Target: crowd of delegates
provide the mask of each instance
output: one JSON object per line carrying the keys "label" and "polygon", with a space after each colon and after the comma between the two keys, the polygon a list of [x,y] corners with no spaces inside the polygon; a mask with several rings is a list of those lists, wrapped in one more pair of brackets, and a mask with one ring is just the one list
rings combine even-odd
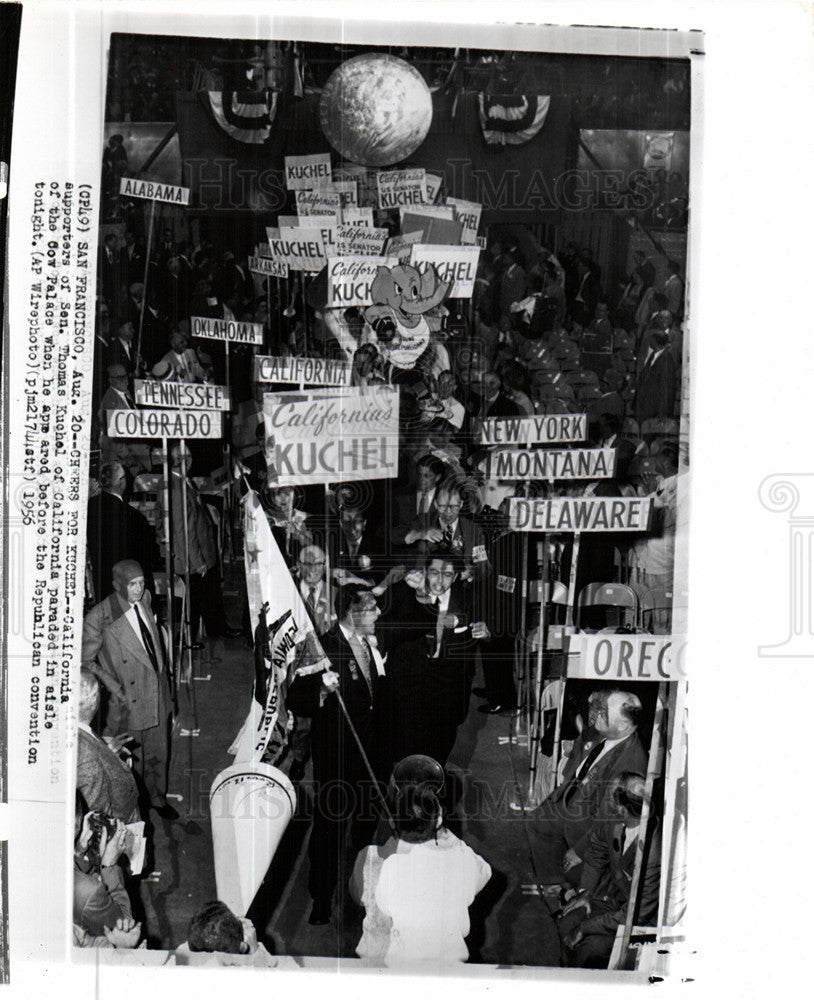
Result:
{"label": "crowd of delegates", "polygon": [[[378,792],[398,762],[415,755],[446,765],[469,707],[475,670],[481,666],[485,685],[474,691],[485,714],[514,712],[525,693],[516,686],[515,656],[536,626],[523,584],[547,567],[548,583],[568,582],[573,547],[571,536],[531,536],[531,544],[509,531],[504,502],[513,495],[652,496],[655,513],[649,533],[585,535],[576,571],[577,593],[586,583],[622,581],[642,590],[671,587],[678,473],[678,421],[684,288],[680,265],[635,253],[625,282],[611,289],[590,250],[568,243],[556,254],[532,240],[493,239],[483,251],[471,307],[465,314],[444,311],[433,365],[405,373],[386,363],[370,341],[359,343],[364,320],[358,310],[328,311],[315,286],[290,298],[255,282],[242,257],[180,240],[168,228],[156,240],[149,263],[133,234],[106,236],[101,253],[96,361],[99,467],[88,506],[88,602],[83,641],[83,686],[107,694],[93,733],[90,693],[84,714],[79,788],[86,806],[125,823],[152,810],[170,823],[177,818],[166,797],[170,713],[167,642],[153,579],[163,569],[156,527],[127,502],[138,479],[159,469],[152,443],[108,438],[103,411],[134,406],[133,377],[225,382],[223,345],[198,349],[189,338],[191,315],[258,321],[264,329],[263,355],[308,354],[352,360],[355,385],[390,383],[400,392],[400,459],[397,479],[335,484],[327,495],[321,487],[277,487],[267,473],[259,401],[262,389],[250,381],[253,348],[233,348],[231,379],[236,490],[254,487],[331,664],[329,672],[294,679],[286,696],[293,727],[283,766],[297,782],[312,761],[315,794],[310,860],[311,923],[326,923],[346,906],[349,868],[342,849],[346,833],[361,852],[377,842]],[[572,750],[563,760],[559,784],[529,819],[552,864],[547,876],[577,891],[562,915],[565,960],[580,964],[605,963],[626,902],[624,883],[634,861],[630,834],[643,810],[645,755],[637,732],[642,708],[634,694],[598,689],[578,716]],[[466,960],[464,912],[488,876],[488,865],[443,829],[441,802],[411,793],[393,806],[398,822],[391,853],[376,854],[377,883],[352,889],[368,913],[359,953],[397,964],[423,952],[446,961]],[[587,411],[590,445],[615,450],[614,478],[558,484],[491,479],[478,428],[483,418]],[[173,447],[170,527],[177,571],[191,576],[192,642],[238,634],[226,622],[221,585],[223,509],[198,489],[224,454],[193,445]],[[115,871],[116,831],[83,876],[88,898],[77,921],[90,936],[135,934]],[[658,884],[658,849],[652,839],[639,922],[651,917]],[[431,907],[444,870],[460,889],[456,902]],[[78,811],[78,855],[86,856],[85,829]],[[339,691],[357,733],[352,735],[333,691]],[[421,906],[404,885],[422,886]],[[117,757],[127,743],[130,768]],[[359,864],[366,873],[373,861],[369,852]],[[251,641],[246,608],[241,629]],[[89,906],[105,915],[85,920]]]}

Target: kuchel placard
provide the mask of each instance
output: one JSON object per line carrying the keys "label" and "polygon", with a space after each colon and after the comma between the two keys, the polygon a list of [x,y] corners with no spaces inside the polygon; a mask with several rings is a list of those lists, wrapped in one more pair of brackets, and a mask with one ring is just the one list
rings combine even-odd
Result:
{"label": "kuchel placard", "polygon": [[476,245],[482,211],[482,207],[480,203],[448,197],[446,203],[454,209],[455,217],[463,224],[462,243]]}
{"label": "kuchel placard", "polygon": [[330,153],[319,154],[285,157],[285,183],[288,190],[301,190],[317,188],[323,183],[331,180],[331,164]]}
{"label": "kuchel placard", "polygon": [[339,225],[336,231],[336,255],[341,256],[359,255],[372,256],[381,256],[388,238],[388,232],[387,228]]}
{"label": "kuchel placard", "polygon": [[372,285],[379,267],[392,267],[397,265],[397,258],[374,257],[357,255],[328,257],[327,275],[328,279],[328,294],[327,305],[331,308],[348,308],[354,306],[364,306],[373,304]]}
{"label": "kuchel placard", "polygon": [[387,386],[376,389],[367,388],[337,392],[265,393],[263,400],[264,423],[266,430],[265,450],[270,483],[276,486],[320,484],[396,477],[398,471],[399,433],[399,394]]}
{"label": "kuchel placard", "polygon": [[480,247],[417,244],[412,247],[411,263],[422,272],[433,264],[442,281],[452,281],[452,286],[448,294],[448,298],[470,298],[473,292],[480,252]]}
{"label": "kuchel placard", "polygon": [[379,208],[384,210],[398,208],[402,206],[413,206],[427,203],[426,172],[424,168],[413,168],[404,170],[378,171],[377,178]]}

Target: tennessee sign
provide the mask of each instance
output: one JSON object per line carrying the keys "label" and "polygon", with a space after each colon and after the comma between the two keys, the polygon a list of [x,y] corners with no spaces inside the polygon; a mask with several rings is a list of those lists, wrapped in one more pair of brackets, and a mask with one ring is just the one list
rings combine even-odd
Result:
{"label": "tennessee sign", "polygon": [[578,442],[587,439],[587,414],[551,414],[517,418],[488,418],[481,421],[481,444],[488,445],[513,444],[545,444]]}
{"label": "tennessee sign", "polygon": [[687,641],[685,636],[661,635],[631,635],[627,636],[598,634],[584,635],[578,634],[570,637],[567,676],[571,678],[597,680],[667,681],[684,679],[686,675],[686,662]]}
{"label": "tennessee sign", "polygon": [[178,186],[169,185],[151,181],[121,177],[119,193],[124,196],[166,202],[174,204],[188,205],[190,196],[190,189]]}
{"label": "tennessee sign", "polygon": [[493,478],[505,480],[533,480],[558,479],[565,480],[610,478],[614,474],[615,448],[595,449],[551,450],[497,450],[488,454],[488,475]]}
{"label": "tennessee sign", "polygon": [[652,502],[652,498],[604,498],[586,497],[582,498],[532,499],[511,498],[509,502],[509,530],[527,532],[592,532],[647,531]]}
{"label": "tennessee sign", "polygon": [[242,344],[254,344],[263,345],[263,324],[256,323],[192,316],[191,321],[191,331],[193,336],[214,340],[219,340]]}
{"label": "tennessee sign", "polygon": [[364,479],[395,478],[398,470],[399,418],[399,395],[388,387],[377,390],[344,390],[339,394],[322,391],[297,393],[264,393],[263,413],[266,432],[265,452],[271,486],[322,484]]}
{"label": "tennessee sign", "polygon": [[134,382],[135,399],[140,406],[151,407],[166,407],[176,409],[188,409],[230,411],[230,388],[204,383],[191,383],[157,380],[136,380]]}
{"label": "tennessee sign", "polygon": [[108,411],[108,436],[113,438],[220,439],[222,435],[221,421],[221,413],[216,411],[127,409]]}

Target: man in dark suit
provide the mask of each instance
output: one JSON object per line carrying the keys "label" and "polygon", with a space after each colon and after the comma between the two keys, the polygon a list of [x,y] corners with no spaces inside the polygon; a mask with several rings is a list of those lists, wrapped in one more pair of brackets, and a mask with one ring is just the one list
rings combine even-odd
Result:
{"label": "man in dark suit", "polygon": [[138,790],[131,769],[121,758],[118,752],[126,741],[124,736],[114,737],[108,743],[95,734],[90,726],[100,704],[100,690],[98,678],[89,670],[82,669],[81,674],[78,712],[79,716],[77,750],[77,790],[81,792],[89,808],[127,823],[139,821]]}
{"label": "man in dark suit", "polygon": [[403,546],[405,536],[417,518],[432,511],[432,506],[436,491],[443,478],[445,466],[443,462],[430,453],[419,457],[415,467],[415,483],[406,489],[393,494],[394,507],[391,537],[395,545]]}
{"label": "man in dark suit", "polygon": [[473,612],[471,588],[460,579],[464,564],[458,555],[431,555],[424,568],[410,571],[403,581],[388,592],[389,605],[387,621],[381,629],[389,657],[390,727],[394,761],[415,753],[427,754],[444,766],[454,746],[458,727],[467,715],[476,643],[490,639],[489,628]]}
{"label": "man in dark suit", "polygon": [[99,475],[101,492],[88,500],[87,511],[87,542],[95,594],[99,597],[106,591],[112,578],[113,565],[124,559],[133,559],[143,567],[146,587],[154,596],[155,592],[153,573],[160,565],[160,554],[152,527],[143,515],[124,500],[127,483],[125,468],[116,462],[102,465]]}
{"label": "man in dark suit", "polygon": [[[565,949],[566,964],[574,967],[607,968],[617,930],[626,920],[636,853],[637,836],[645,798],[645,779],[642,774],[624,771],[610,791],[610,807],[613,817],[595,827],[588,842],[577,896],[564,909],[558,927]],[[661,846],[660,832],[655,822],[651,822],[646,833],[645,860],[641,873],[641,892],[634,919],[636,925],[651,925],[656,919],[658,910]]]}
{"label": "man in dark suit", "polygon": [[379,651],[374,632],[380,611],[372,594],[352,583],[339,590],[338,605],[339,623],[319,638],[332,669],[326,673],[297,676],[288,691],[287,708],[295,714],[312,718],[312,748],[316,789],[313,824],[309,846],[310,871],[309,889],[314,905],[308,922],[321,925],[330,921],[332,898],[340,871],[339,885],[346,885],[349,872],[344,872],[343,845],[347,824],[351,822],[352,859],[361,847],[371,842],[376,825],[376,795],[367,768],[335,693],[340,695],[356,732],[378,779],[387,778],[390,765],[384,749],[380,715],[386,681],[384,658]]}
{"label": "man in dark suit", "polygon": [[450,552],[463,558],[469,567],[485,565],[488,559],[485,546],[485,536],[472,520],[459,514],[463,507],[463,499],[459,486],[448,483],[437,488],[430,513],[419,515],[405,534],[404,541],[407,546],[415,545],[419,552],[426,554]]}
{"label": "man in dark suit", "polygon": [[164,639],[152,612],[150,595],[145,586],[142,567],[133,560],[122,560],[113,567],[114,592],[89,612],[83,623],[83,664],[95,657],[95,671],[111,694],[102,735],[113,737],[129,734],[132,739],[133,772],[138,779],[145,806],[154,808],[165,819],[177,819],[177,812],[166,802],[170,722],[172,706]]}
{"label": "man in dark suit", "polygon": [[677,369],[669,344],[669,333],[659,329],[653,329],[644,337],[644,349],[640,354],[636,385],[636,418],[638,422],[655,417],[672,417],[674,413],[677,383],[676,378]]}
{"label": "man in dark suit", "polygon": [[541,849],[548,871],[543,877],[558,877],[561,871],[573,872],[582,861],[594,825],[608,818],[606,793],[623,771],[644,771],[648,759],[637,733],[641,704],[636,694],[615,689],[593,691],[589,698],[588,726],[576,741],[563,773],[563,780],[541,805],[536,814],[540,821],[538,829]]}

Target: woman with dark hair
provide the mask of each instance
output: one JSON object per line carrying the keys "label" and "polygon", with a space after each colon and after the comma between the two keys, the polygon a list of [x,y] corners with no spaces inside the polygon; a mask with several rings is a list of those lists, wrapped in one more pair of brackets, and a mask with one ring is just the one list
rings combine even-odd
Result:
{"label": "woman with dark hair", "polygon": [[390,838],[385,845],[368,847],[359,854],[351,883],[351,895],[365,907],[366,915],[357,952],[369,965],[399,966],[420,964],[430,966],[465,962],[470,957],[464,940],[470,929],[468,908],[492,876],[490,865],[444,827],[442,811],[436,792],[427,784],[407,784],[397,796],[394,809],[397,838]]}

